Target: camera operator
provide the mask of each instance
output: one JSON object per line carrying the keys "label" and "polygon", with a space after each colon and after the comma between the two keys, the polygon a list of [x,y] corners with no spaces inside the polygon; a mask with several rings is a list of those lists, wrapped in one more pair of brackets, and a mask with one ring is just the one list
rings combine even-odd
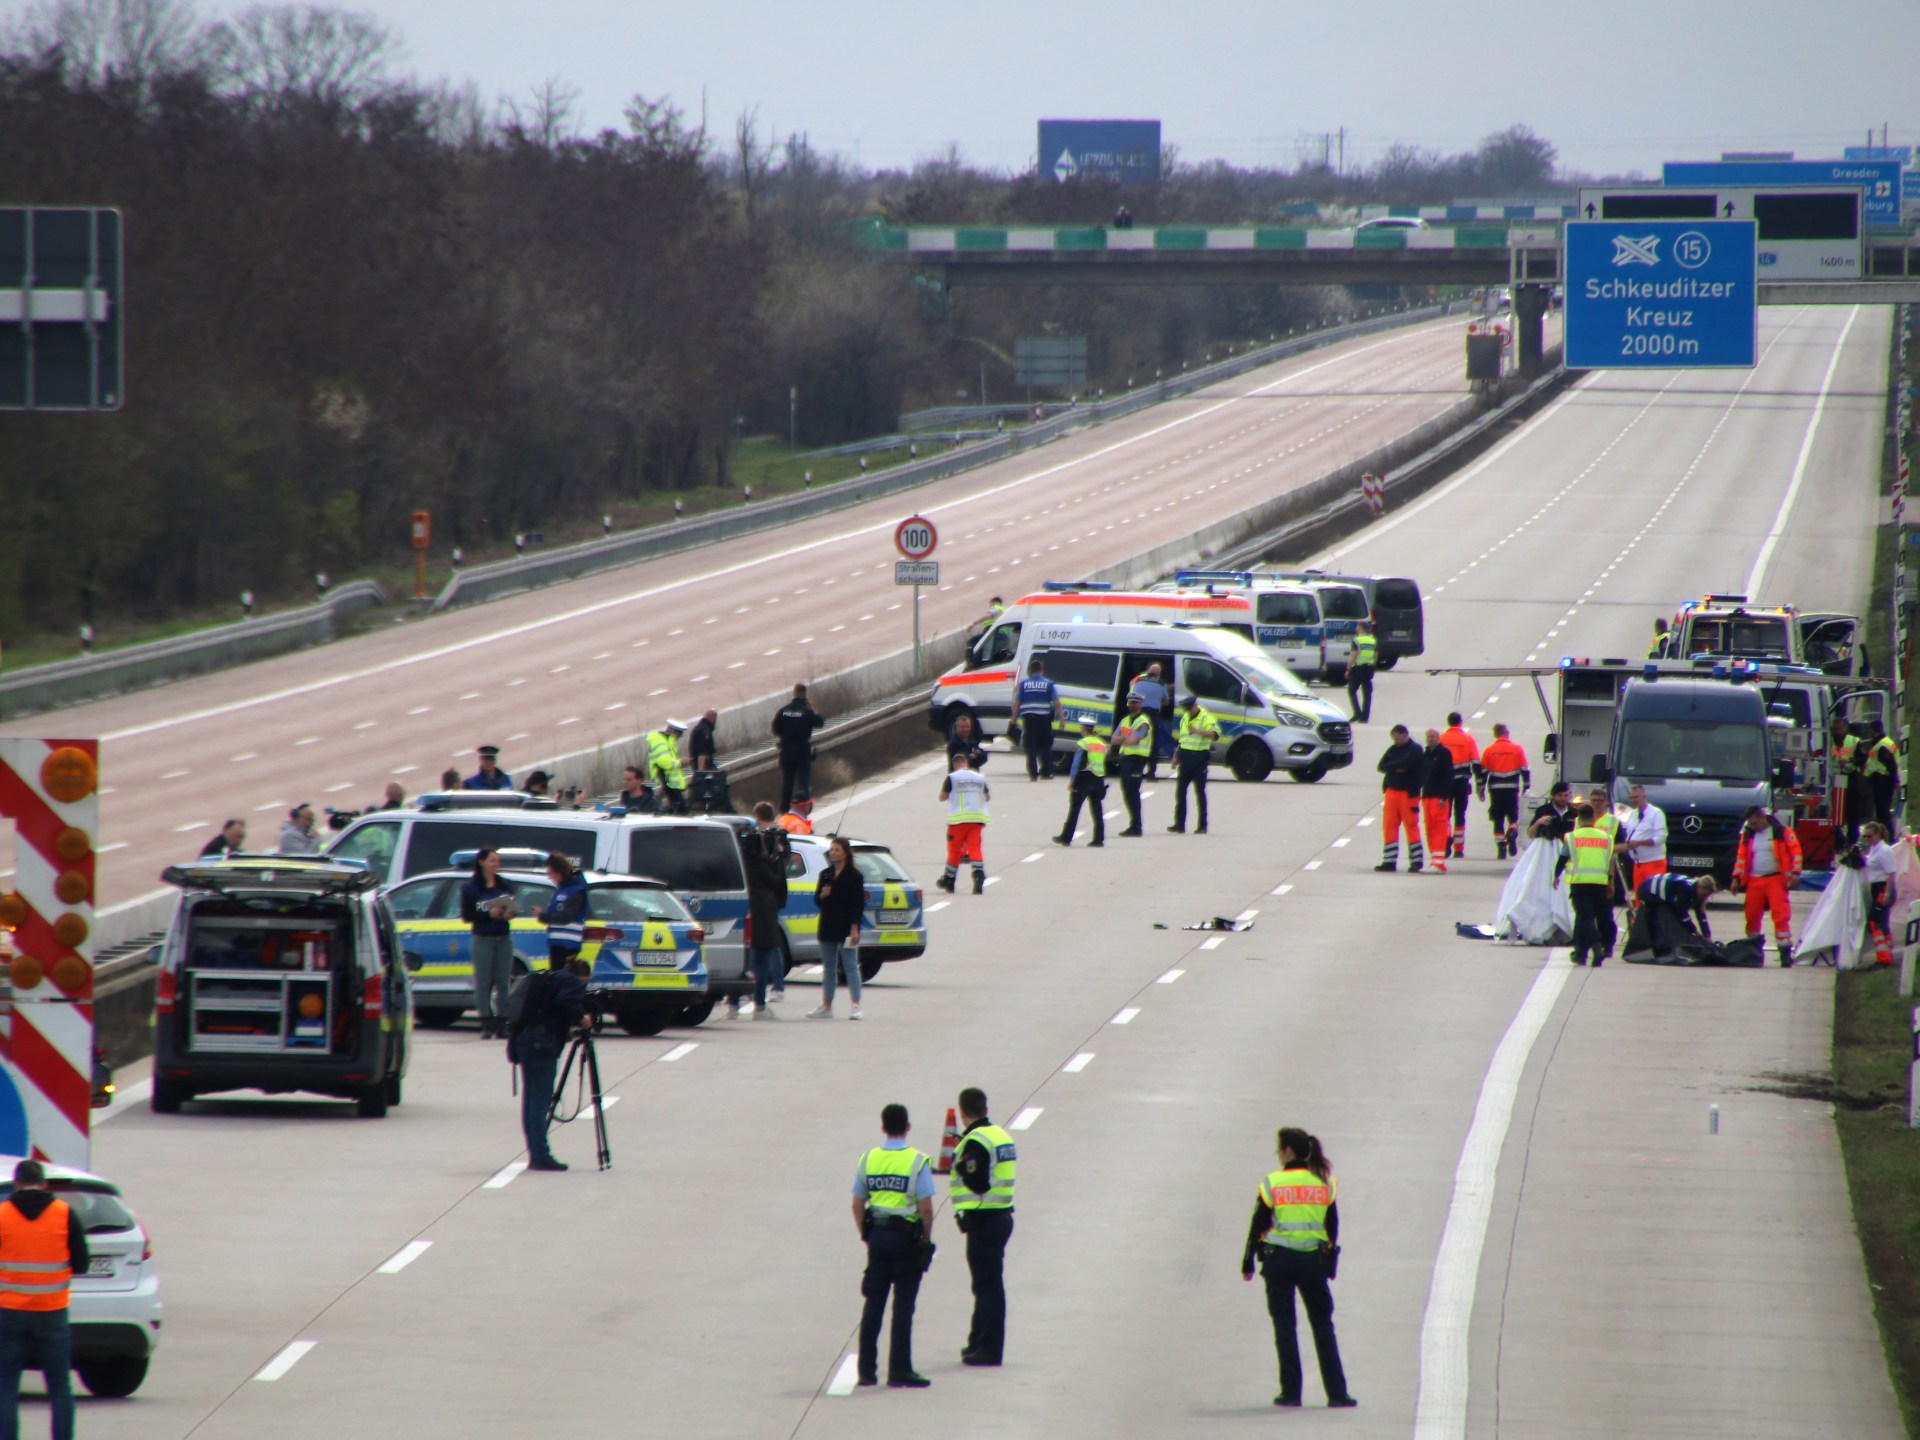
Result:
{"label": "camera operator", "polygon": [[755,829],[742,833],[741,842],[749,899],[748,958],[754,981],[754,1020],[777,1020],[769,1004],[784,998],[784,966],[780,944],[781,912],[788,898],[787,867],[791,851],[788,832],[778,826],[773,805],[763,801],[754,807]]}
{"label": "camera operator", "polygon": [[551,1154],[548,1136],[558,1064],[570,1035],[585,1028],[586,964],[575,956],[553,956],[549,970],[533,972],[517,982],[509,1005],[507,1058],[521,1069],[521,1119],[529,1157],[529,1170],[559,1172],[570,1168]]}

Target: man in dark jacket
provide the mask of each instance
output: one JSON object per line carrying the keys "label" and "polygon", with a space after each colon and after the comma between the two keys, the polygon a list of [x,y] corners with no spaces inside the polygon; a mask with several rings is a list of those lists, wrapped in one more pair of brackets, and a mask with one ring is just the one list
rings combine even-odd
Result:
{"label": "man in dark jacket", "polygon": [[1424,856],[1420,833],[1419,798],[1424,778],[1425,762],[1423,751],[1412,739],[1406,725],[1394,725],[1390,733],[1392,743],[1376,765],[1383,778],[1384,805],[1383,822],[1383,858],[1376,870],[1386,872],[1397,871],[1401,830],[1405,831],[1410,873],[1423,870]]}
{"label": "man in dark jacket", "polygon": [[715,729],[718,717],[715,709],[708,709],[692,727],[688,742],[688,754],[690,767],[695,773],[716,768]]}
{"label": "man in dark jacket", "polygon": [[1432,867],[1437,873],[1446,874],[1453,801],[1455,796],[1455,760],[1450,747],[1443,743],[1438,730],[1429,727],[1425,733],[1427,743],[1423,755],[1424,771],[1421,792],[1421,806],[1426,834],[1426,844],[1432,855]]}
{"label": "man in dark jacket", "polygon": [[523,1131],[529,1152],[529,1171],[565,1171],[570,1167],[553,1156],[547,1142],[559,1061],[569,1036],[583,1024],[586,994],[585,965],[576,958],[554,957],[549,970],[533,972],[515,984],[518,997],[509,999],[508,1058],[521,1069]]}
{"label": "man in dark jacket", "polygon": [[0,1204],[0,1414],[10,1433],[16,1433],[20,1380],[25,1368],[40,1368],[48,1394],[53,1435],[72,1436],[75,1412],[70,1375],[71,1338],[68,1276],[88,1274],[90,1256],[84,1226],[75,1210],[47,1190],[44,1166],[29,1158],[14,1166],[12,1195]]}
{"label": "man in dark jacket", "polygon": [[772,804],[762,801],[754,806],[755,829],[742,837],[749,903],[748,960],[754,983],[754,1020],[777,1020],[769,1002],[784,999],[784,971],[781,912],[788,898],[787,865],[791,851],[787,832],[779,826]]}
{"label": "man in dark jacket", "polygon": [[812,734],[825,724],[824,718],[812,708],[808,698],[808,686],[798,682],[793,688],[793,698],[777,712],[772,721],[771,732],[777,739],[782,783],[780,810],[790,809],[794,789],[811,789],[810,770],[813,753]]}

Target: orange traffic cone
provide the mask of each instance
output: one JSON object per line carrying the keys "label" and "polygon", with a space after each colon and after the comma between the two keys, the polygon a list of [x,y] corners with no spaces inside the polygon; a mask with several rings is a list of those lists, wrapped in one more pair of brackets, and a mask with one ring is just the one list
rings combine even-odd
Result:
{"label": "orange traffic cone", "polygon": [[936,1173],[943,1174],[951,1173],[959,1135],[957,1127],[957,1114],[955,1109],[951,1107],[947,1111],[945,1127],[942,1139]]}
{"label": "orange traffic cone", "polygon": [[1875,960],[1878,965],[1890,965],[1894,964],[1888,934],[1878,926],[1870,926],[1870,935],[1874,945]]}

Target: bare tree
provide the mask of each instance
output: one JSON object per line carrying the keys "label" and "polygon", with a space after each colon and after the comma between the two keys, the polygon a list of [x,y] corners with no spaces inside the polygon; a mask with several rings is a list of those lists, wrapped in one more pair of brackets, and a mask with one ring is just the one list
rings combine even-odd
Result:
{"label": "bare tree", "polygon": [[372,16],[315,5],[255,6],[211,30],[215,71],[230,91],[273,109],[295,100],[352,106],[374,97],[387,88],[386,69],[400,50],[394,33]]}
{"label": "bare tree", "polygon": [[501,108],[504,124],[524,140],[550,150],[578,136],[576,107],[582,91],[559,76],[549,76],[530,91],[530,99],[524,103],[509,99],[502,101]]}
{"label": "bare tree", "polygon": [[191,0],[50,0],[28,12],[9,38],[14,45],[40,52],[57,52],[70,79],[93,86],[131,85],[143,99],[161,74],[198,69],[205,59],[207,32],[202,30]]}
{"label": "bare tree", "polygon": [[742,200],[745,219],[750,230],[755,224],[774,158],[774,150],[770,140],[763,141],[758,134],[758,108],[754,107],[742,112],[737,118],[735,127],[736,177]]}

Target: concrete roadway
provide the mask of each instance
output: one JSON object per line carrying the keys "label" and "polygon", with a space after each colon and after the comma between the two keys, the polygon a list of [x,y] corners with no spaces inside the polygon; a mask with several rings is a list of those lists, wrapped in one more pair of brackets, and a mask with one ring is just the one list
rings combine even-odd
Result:
{"label": "concrete roadway", "polygon": [[916,507],[936,519],[947,584],[924,598],[926,634],[960,628],[983,610],[988,596],[1096,570],[1331,470],[1438,415],[1463,396],[1463,317],[1329,347],[933,486],[795,525],[264,663],[3,726],[3,733],[92,735],[104,737],[102,893],[109,905],[152,891],[161,865],[191,853],[230,814],[250,819],[255,847],[272,847],[289,805],[364,807],[396,776],[412,791],[435,788],[446,765],[472,771],[476,744],[496,742],[516,775],[543,758],[638,734],[666,719],[771,694],[795,680],[823,676],[911,645],[910,596],[892,584],[892,527]]}
{"label": "concrete roadway", "polygon": [[[1775,1437],[1899,1435],[1824,1108],[1754,1089],[1763,1074],[1826,1064],[1832,972],[1575,971],[1554,953],[1458,940],[1452,922],[1488,918],[1502,877],[1475,806],[1471,856],[1446,876],[1378,875],[1375,757],[1389,722],[1434,723],[1456,702],[1480,732],[1504,715],[1535,752],[1543,725],[1521,683],[1456,686],[1405,667],[1383,678],[1359,766],[1316,785],[1215,783],[1212,835],[1167,836],[1170,786],[1153,791],[1145,840],[1064,852],[1050,845],[1066,796],[996,758],[988,893],[956,897],[933,918],[934,948],[870,989],[863,1023],[800,1021],[816,992],[796,982],[778,1026],[721,1021],[648,1040],[603,1040],[615,1169],[596,1175],[584,1126],[558,1136],[571,1175],[500,1178],[520,1149],[505,1065],[472,1031],[422,1034],[405,1105],[378,1123],[321,1102],[234,1099],[166,1118],[132,1107],[99,1131],[95,1164],[121,1180],[155,1233],[171,1319],[153,1379],[133,1402],[87,1402],[81,1425],[93,1437],[578,1434],[863,1436],[1256,1434]],[[1489,458],[1341,549],[1342,561],[1424,578],[1433,664],[1630,653],[1678,596],[1744,581],[1777,528],[1759,593],[1822,606],[1858,603],[1868,556],[1888,320],[1884,311],[1774,310],[1763,314],[1764,360],[1753,373],[1593,377]],[[959,1367],[967,1304],[963,1245],[942,1208],[939,1258],[922,1294],[916,1358],[934,1391],[840,1393],[860,1301],[846,1187],[886,1100],[909,1103],[927,1149],[958,1087],[984,1085],[1001,1124],[1024,1122],[1007,1367],[995,1373]],[[1283,1122],[1321,1134],[1342,1176],[1341,1338],[1359,1411],[1275,1415],[1273,1358],[1260,1293],[1235,1273],[1252,1192]],[[941,865],[936,761],[822,806],[825,821],[890,841],[925,882]],[[1181,925],[1244,912],[1255,929],[1209,937]]]}

